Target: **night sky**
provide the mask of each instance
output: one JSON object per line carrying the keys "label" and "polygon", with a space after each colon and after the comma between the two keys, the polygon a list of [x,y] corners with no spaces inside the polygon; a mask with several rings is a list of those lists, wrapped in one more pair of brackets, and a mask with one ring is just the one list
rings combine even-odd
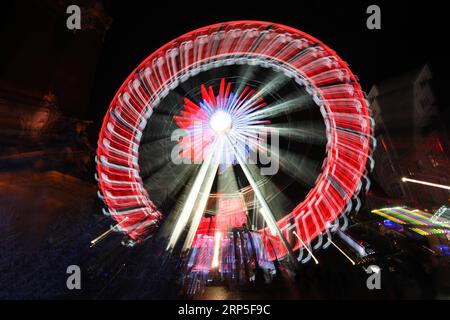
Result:
{"label": "night sky", "polygon": [[[94,85],[89,117],[100,120],[116,91],[124,80],[138,64],[155,50],[176,37],[197,28],[224,21],[249,19],[276,22],[297,28],[314,36],[335,50],[350,66],[352,70],[359,78],[364,90],[368,92],[373,84],[388,77],[419,66],[427,62],[431,63],[437,76],[444,77],[448,68],[445,63],[447,57],[443,42],[445,38],[446,22],[446,12],[441,1],[425,2],[418,4],[408,1],[383,2],[377,1],[298,1],[285,2],[241,1],[199,2],[195,1],[161,2],[157,5],[152,1],[110,1],[105,4],[107,12],[114,19],[111,29],[107,32],[101,54]],[[378,4],[381,9],[382,30],[369,30],[366,26],[367,17],[366,8],[371,4]]]}

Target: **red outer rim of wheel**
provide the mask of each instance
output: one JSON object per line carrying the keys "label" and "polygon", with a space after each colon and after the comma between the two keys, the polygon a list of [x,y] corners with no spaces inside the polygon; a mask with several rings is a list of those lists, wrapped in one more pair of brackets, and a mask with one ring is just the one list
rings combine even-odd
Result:
{"label": "red outer rim of wheel", "polygon": [[[347,65],[334,51],[317,39],[299,30],[276,23],[257,21],[235,21],[211,25],[187,33],[169,42],[148,56],[127,78],[114,97],[105,118],[100,132],[97,153],[97,167],[99,187],[109,213],[118,223],[118,228],[135,241],[139,241],[155,230],[163,215],[155,208],[142,184],[137,163],[139,140],[139,126],[143,125],[141,120],[149,115],[160,90],[193,65],[238,54],[243,54],[272,60],[287,66],[307,80],[326,113],[327,133],[327,155],[322,172],[317,179],[314,186],[305,198],[294,210],[278,221],[279,227],[295,250],[303,246],[302,242],[308,244],[327,229],[346,209],[351,200],[359,191],[369,155],[371,151],[372,123],[363,92],[356,78]],[[222,54],[208,52],[198,60],[187,57],[183,69],[181,53],[177,58],[180,69],[170,64],[169,50],[176,48],[181,50],[181,45],[194,41],[201,36],[209,37],[222,31],[228,35],[235,29],[260,35],[264,32],[273,32],[272,35],[286,36],[289,40],[283,50],[293,41],[305,42],[305,49],[313,46],[323,49],[323,56],[331,59],[331,65],[317,73],[309,74],[304,65],[295,65],[294,55],[283,57],[281,50],[272,55],[257,51],[260,45],[255,46],[255,38],[252,43],[245,44],[245,37],[227,40],[241,42],[239,50],[233,51],[237,46]],[[349,89],[335,94],[330,90],[331,84],[344,86]],[[285,255],[285,249],[275,241],[275,252],[278,257]],[[127,119],[132,126],[126,126],[115,117],[116,113]],[[353,101],[353,108],[349,105],[343,106],[344,100]],[[130,111],[130,103],[140,116]],[[293,230],[303,241],[292,236]],[[225,41],[226,37],[216,41]],[[157,69],[159,61],[162,65]]]}

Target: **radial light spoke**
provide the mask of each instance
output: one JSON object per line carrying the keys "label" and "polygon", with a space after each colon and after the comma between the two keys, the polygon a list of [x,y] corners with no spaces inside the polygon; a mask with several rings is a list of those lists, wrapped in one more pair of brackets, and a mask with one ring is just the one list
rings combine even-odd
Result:
{"label": "radial light spoke", "polygon": [[180,214],[175,225],[166,250],[173,249],[181,233],[185,227],[188,221],[192,211],[196,203],[197,197],[204,182],[213,158],[214,153],[210,151],[205,160],[200,167],[199,171],[196,177]]}

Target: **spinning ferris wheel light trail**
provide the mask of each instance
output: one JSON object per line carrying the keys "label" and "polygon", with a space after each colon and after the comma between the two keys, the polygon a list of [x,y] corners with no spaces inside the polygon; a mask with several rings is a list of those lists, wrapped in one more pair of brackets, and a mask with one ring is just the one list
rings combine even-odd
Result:
{"label": "spinning ferris wheel light trail", "polygon": [[[273,260],[289,256],[303,263],[311,259],[318,263],[312,251],[329,242],[334,231],[347,226],[345,214],[349,212],[362,187],[362,181],[372,164],[371,152],[375,142],[372,136],[373,124],[363,92],[347,64],[331,49],[314,37],[290,27],[261,21],[235,21],[208,26],[185,34],[168,43],[150,55],[128,77],[112,101],[101,130],[97,153],[97,166],[100,194],[106,205],[105,213],[118,222],[115,230],[127,236],[126,244],[134,245],[157,233],[162,223],[169,230],[167,250],[172,251],[179,241],[184,241],[183,252],[197,246],[202,241],[215,240],[214,253],[204,265],[221,266],[223,250],[218,245],[227,242],[227,231],[242,226],[230,221],[243,214],[262,238],[262,245]],[[217,219],[213,238],[198,231],[206,215]],[[229,216],[222,213],[225,199],[232,199],[239,204]],[[185,133],[176,141],[170,140],[171,133],[179,129]],[[254,210],[262,219],[250,215],[252,206],[259,206],[260,210]],[[266,157],[270,165],[276,163],[275,170],[267,170]],[[176,144],[172,151],[165,145],[169,141]],[[249,201],[246,192],[252,192],[255,202]],[[171,154],[184,161],[173,161]],[[297,191],[305,189],[305,195]]]}
{"label": "spinning ferris wheel light trail", "polygon": [[187,199],[184,205],[180,215],[175,226],[168,244],[167,249],[170,249],[174,247],[179,236],[183,229],[186,225],[193,209],[194,208],[196,199],[199,193],[204,182],[213,158],[214,153],[210,152],[206,159],[201,166],[198,174],[196,177]]}
{"label": "spinning ferris wheel light trail", "polygon": [[283,234],[279,228],[275,219],[264,197],[260,191],[255,181],[247,167],[244,160],[237,149],[234,144],[229,137],[227,137],[229,144],[232,145],[233,150],[236,156],[237,160],[253,190],[254,193],[259,202],[262,207],[261,213],[269,229],[273,235],[278,235],[280,238],[285,248],[288,252],[292,259],[295,261],[293,252],[290,245],[285,238]]}
{"label": "spinning ferris wheel light trail", "polygon": [[194,213],[193,220],[186,239],[183,249],[184,250],[190,249],[196,233],[198,228],[198,226],[204,213],[214,180],[219,164],[217,161],[216,163],[209,166],[206,178],[201,191],[199,194],[198,202],[196,210]]}
{"label": "spinning ferris wheel light trail", "polygon": [[222,236],[221,232],[217,232],[215,233],[215,237],[214,252],[212,262],[212,268],[217,268],[219,265],[219,257],[220,247],[220,243]]}
{"label": "spinning ferris wheel light trail", "polygon": [[308,252],[311,256],[313,260],[314,260],[316,264],[319,264],[319,261],[318,260],[311,251],[308,247],[302,240],[295,231],[293,233],[302,244],[304,247]]}
{"label": "spinning ferris wheel light trail", "polygon": [[91,239],[90,246],[91,247],[92,247],[96,245],[96,244],[104,239],[110,234],[116,230],[116,228],[120,225],[116,224],[117,225],[113,226],[108,230],[103,233],[99,236],[92,240]]}

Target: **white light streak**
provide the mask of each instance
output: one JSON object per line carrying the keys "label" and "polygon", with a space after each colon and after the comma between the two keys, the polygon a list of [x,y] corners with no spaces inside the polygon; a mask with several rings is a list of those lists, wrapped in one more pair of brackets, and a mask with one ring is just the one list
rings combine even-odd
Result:
{"label": "white light streak", "polygon": [[400,180],[402,180],[402,182],[408,182],[425,185],[433,187],[440,188],[448,190],[450,190],[450,186],[439,184],[429,182],[420,180],[411,179],[404,177]]}
{"label": "white light streak", "polygon": [[357,264],[339,247],[330,239],[330,241],[333,245],[334,246],[349,260],[352,264],[353,265]]}
{"label": "white light streak", "polygon": [[188,221],[196,202],[197,197],[199,193],[204,181],[212,160],[213,152],[210,152],[205,160],[202,164],[189,193],[179,217],[178,218],[167,247],[166,250],[173,249],[181,233],[185,227]]}
{"label": "white light streak", "polygon": [[91,247],[95,246],[97,243],[103,240],[110,234],[114,231],[118,229],[119,228],[121,223],[125,221],[128,220],[129,217],[125,217],[125,219],[120,223],[118,223],[114,226],[110,228],[110,229],[106,231],[96,238],[90,241],[91,245],[89,246]]}
{"label": "white light streak", "polygon": [[219,267],[219,260],[220,246],[221,242],[222,234],[221,232],[216,232],[215,235],[215,241],[213,257],[212,262],[212,268],[216,268]]}
{"label": "white light streak", "polygon": [[199,225],[207,204],[210,194],[211,189],[220,163],[216,161],[216,163],[209,167],[208,173],[205,179],[203,186],[203,190],[200,192],[199,197],[196,201],[198,203],[194,214],[188,234],[183,247],[183,251],[190,249]]}
{"label": "white light streak", "polygon": [[277,222],[274,217],[258,186],[256,182],[253,178],[242,157],[237,149],[227,135],[228,141],[231,145],[234,152],[236,156],[236,158],[244,173],[253,190],[256,197],[261,205],[263,210],[260,211],[268,227],[272,234],[277,234],[288,252],[290,257],[296,261],[293,254],[292,249],[278,226]]}
{"label": "white light streak", "polygon": [[318,263],[319,265],[319,262],[317,258],[316,258],[312,252],[308,247],[302,240],[299,236],[294,230],[293,233],[301,243],[303,246],[311,256],[317,265]]}

